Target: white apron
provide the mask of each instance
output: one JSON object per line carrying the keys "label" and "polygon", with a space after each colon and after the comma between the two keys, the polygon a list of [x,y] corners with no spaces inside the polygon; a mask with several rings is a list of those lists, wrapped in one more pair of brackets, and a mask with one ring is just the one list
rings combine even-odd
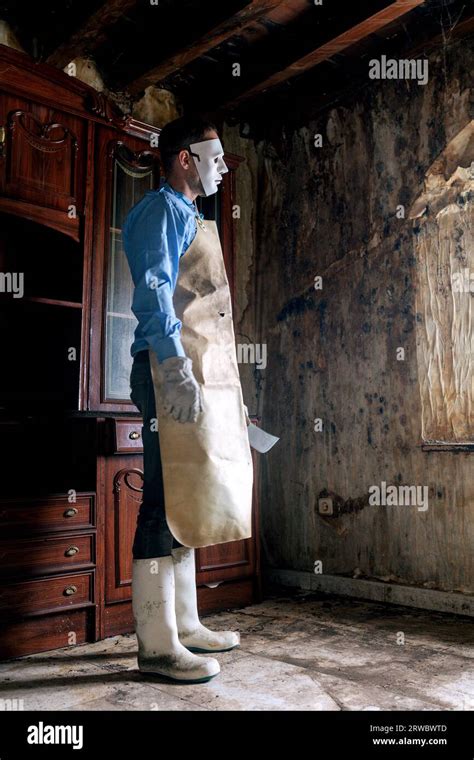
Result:
{"label": "white apron", "polygon": [[237,360],[231,308],[231,297],[216,222],[205,220],[205,231],[199,227],[194,240],[180,260],[179,273],[173,299],[176,315],[182,322],[181,339],[185,354],[193,360],[192,371],[202,390],[203,410],[195,423],[180,423],[163,411],[156,355],[149,351],[155,394],[163,475],[166,518],[171,533],[185,546],[197,548],[251,537],[251,522],[253,469]]}

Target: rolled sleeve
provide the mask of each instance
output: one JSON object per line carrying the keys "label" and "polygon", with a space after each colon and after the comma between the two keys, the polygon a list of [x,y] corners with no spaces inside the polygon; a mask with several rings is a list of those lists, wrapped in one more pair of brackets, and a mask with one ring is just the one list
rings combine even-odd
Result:
{"label": "rolled sleeve", "polygon": [[176,316],[173,303],[173,280],[169,267],[170,263],[168,256],[164,254],[162,247],[161,251],[147,251],[146,256],[149,266],[135,288],[132,310],[140,325],[142,335],[156,354],[159,362],[172,356],[186,356],[179,337],[182,323]]}

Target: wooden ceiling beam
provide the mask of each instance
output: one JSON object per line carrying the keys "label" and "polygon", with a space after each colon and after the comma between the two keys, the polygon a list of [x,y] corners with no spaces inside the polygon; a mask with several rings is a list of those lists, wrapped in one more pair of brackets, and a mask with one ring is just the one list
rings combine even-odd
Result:
{"label": "wooden ceiling beam", "polygon": [[74,59],[97,48],[106,41],[106,30],[115,23],[132,8],[136,5],[137,0],[107,0],[95,13],[91,15],[79,30],[73,34],[71,38],[59,46],[47,59],[46,63],[62,68]]}
{"label": "wooden ceiling beam", "polygon": [[291,64],[250,88],[223,105],[222,108],[233,108],[250,99],[307,71],[322,62],[329,59],[338,53],[356,43],[419,6],[423,4],[426,0],[397,0],[385,8],[329,41]]}
{"label": "wooden ceiling beam", "polygon": [[254,46],[257,50],[257,45],[271,36],[273,32],[272,26],[283,28],[288,26],[301,18],[305,13],[308,14],[312,9],[308,4],[308,0],[286,0],[273,10],[265,14],[264,18],[248,25],[245,29],[239,29],[238,36],[250,46]]}
{"label": "wooden ceiling beam", "polygon": [[202,37],[144,73],[130,83],[126,85],[127,89],[132,95],[136,95],[147,87],[163,80],[168,76],[184,67],[231,37],[237,34],[243,29],[269,13],[280,5],[288,4],[288,0],[252,0],[244,8],[208,32]]}

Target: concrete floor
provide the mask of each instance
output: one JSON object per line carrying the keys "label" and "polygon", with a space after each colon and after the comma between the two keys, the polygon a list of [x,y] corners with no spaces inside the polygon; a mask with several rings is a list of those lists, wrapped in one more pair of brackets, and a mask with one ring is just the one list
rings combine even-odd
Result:
{"label": "concrete floor", "polygon": [[221,674],[204,685],[176,685],[153,679],[144,681],[137,670],[135,635],[118,636],[97,643],[53,651],[0,664],[0,699],[23,699],[24,710],[415,710],[474,710],[474,643],[472,622],[465,618],[316,594],[301,593],[296,596],[279,596],[247,608],[206,617],[202,621],[209,627],[232,628],[241,632],[241,648],[216,655],[221,665]]}

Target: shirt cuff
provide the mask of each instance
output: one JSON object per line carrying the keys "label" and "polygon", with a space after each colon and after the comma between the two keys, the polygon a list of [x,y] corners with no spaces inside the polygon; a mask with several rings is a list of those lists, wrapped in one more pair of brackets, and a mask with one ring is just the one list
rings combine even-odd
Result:
{"label": "shirt cuff", "polygon": [[167,337],[154,341],[151,347],[152,347],[157,356],[159,363],[163,362],[167,358],[179,356],[180,357],[185,357],[186,355],[179,337],[176,336],[172,337]]}

